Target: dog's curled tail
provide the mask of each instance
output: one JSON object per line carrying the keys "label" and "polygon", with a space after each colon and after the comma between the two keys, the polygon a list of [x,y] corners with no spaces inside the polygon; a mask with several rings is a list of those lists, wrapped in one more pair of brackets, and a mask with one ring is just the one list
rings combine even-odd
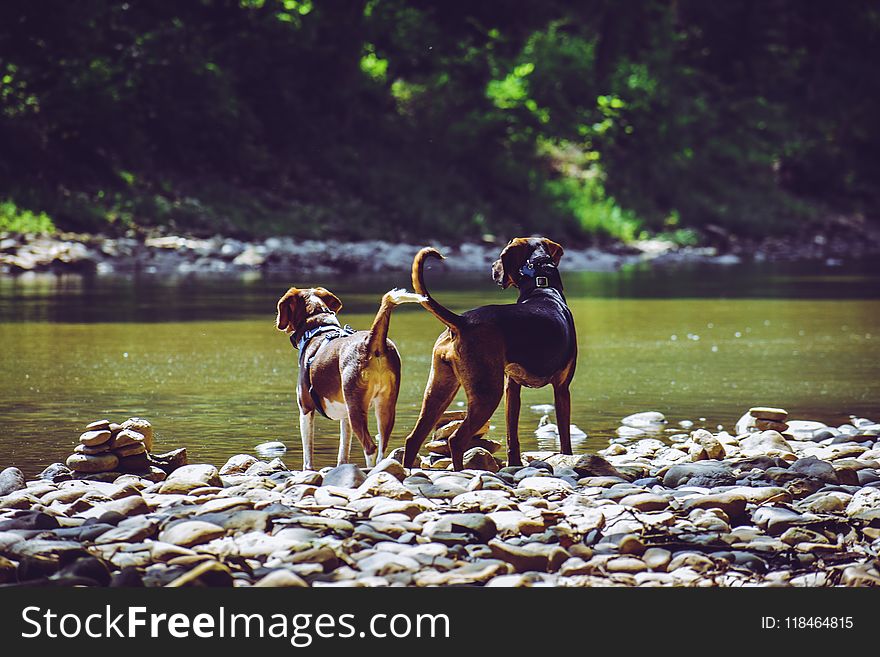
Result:
{"label": "dog's curled tail", "polygon": [[384,294],[378,311],[371,326],[367,352],[372,356],[378,356],[385,353],[386,343],[392,310],[398,305],[405,303],[423,303],[426,298],[421,295],[412,293],[400,288],[395,288]]}
{"label": "dog's curled tail", "polygon": [[442,260],[446,258],[440,252],[430,246],[420,250],[415,256],[412,267],[412,283],[416,292],[425,299],[420,304],[442,322],[452,329],[458,329],[462,318],[432,298],[425,285],[423,275],[424,261],[429,257],[435,257]]}

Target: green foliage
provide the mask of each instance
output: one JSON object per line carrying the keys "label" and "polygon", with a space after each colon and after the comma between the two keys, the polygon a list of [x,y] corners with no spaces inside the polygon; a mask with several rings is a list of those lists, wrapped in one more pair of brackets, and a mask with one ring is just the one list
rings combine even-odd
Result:
{"label": "green foliage", "polygon": [[25,233],[50,233],[55,231],[55,227],[50,217],[43,212],[37,213],[17,207],[13,201],[0,201],[0,231],[5,231]]}
{"label": "green foliage", "polygon": [[663,232],[682,244],[693,243],[707,223],[751,234],[787,231],[828,211],[872,214],[880,199],[880,91],[871,84],[880,55],[880,8],[869,0],[829,3],[678,0],[548,2],[444,0],[205,0],[183,3],[65,3],[0,3],[0,181],[20,223],[28,209],[48,213],[59,227],[83,229],[158,223],[199,231],[364,237],[383,235],[464,239],[481,235],[544,232],[572,240],[637,238],[646,232]]}

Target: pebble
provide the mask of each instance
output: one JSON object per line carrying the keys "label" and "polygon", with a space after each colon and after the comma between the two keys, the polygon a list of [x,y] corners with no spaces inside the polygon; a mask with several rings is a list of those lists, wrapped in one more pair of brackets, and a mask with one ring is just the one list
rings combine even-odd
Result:
{"label": "pebble", "polygon": [[501,468],[493,455],[487,450],[481,447],[473,447],[465,452],[463,456],[463,465],[464,469],[481,470],[492,472],[496,472]]}
{"label": "pebble", "polygon": [[610,559],[606,562],[604,567],[608,572],[615,573],[636,573],[641,572],[647,569],[647,564],[641,559],[629,556],[623,556]]}
{"label": "pebble", "polygon": [[82,434],[79,438],[80,443],[88,447],[94,447],[109,442],[112,435],[110,429],[104,429],[102,430],[98,430],[88,431]]}
{"label": "pebble", "polygon": [[736,482],[731,468],[723,462],[709,461],[703,461],[695,463],[673,465],[663,475],[663,485],[668,488],[676,488],[685,484],[696,486],[712,487],[719,486],[732,485]]}
{"label": "pebble", "polygon": [[119,464],[119,457],[112,453],[97,454],[95,455],[74,453],[69,456],[65,464],[74,471],[80,473],[96,473],[108,471],[112,471]]}
{"label": "pebble", "polygon": [[180,467],[174,470],[167,478],[163,484],[176,484],[206,486],[223,486],[219,476],[219,471],[214,466],[206,464],[194,464]]}
{"label": "pebble", "polygon": [[555,572],[568,559],[569,555],[564,549],[557,545],[551,545],[539,543],[528,543],[524,545],[517,545],[496,539],[492,539],[488,544],[496,558],[511,564],[517,572],[537,571],[542,572]]}
{"label": "pebble", "polygon": [[239,454],[229,458],[225,464],[219,469],[219,475],[242,474],[246,472],[251,466],[258,462],[258,459],[251,455],[247,454]]}
{"label": "pebble", "polygon": [[[163,457],[170,476],[154,485],[155,472],[122,475],[113,470],[87,474],[55,463],[30,482],[8,468],[0,473],[0,485],[13,482],[10,490],[0,487],[0,583],[51,575],[57,584],[104,586],[116,582],[150,585],[295,586],[873,586],[879,576],[871,556],[880,544],[880,449],[862,438],[874,423],[858,418],[834,430],[788,423],[804,433],[784,435],[755,421],[749,431],[736,435],[697,428],[670,447],[668,433],[615,444],[601,454],[562,455],[548,451],[523,453],[526,466],[457,472],[403,468],[399,460],[387,457],[367,473],[353,464],[315,471],[289,471],[280,459],[265,463],[249,455],[236,455],[218,471],[212,465],[175,463],[184,453],[122,457],[148,463]],[[119,436],[144,429],[101,421],[88,431],[109,431],[116,447],[97,455],[79,452],[78,457],[115,456],[118,450],[144,443],[136,438],[119,447]]]}
{"label": "pebble", "polygon": [[356,464],[341,464],[331,469],[323,474],[322,486],[335,486],[343,488],[357,488],[366,480],[367,476]]}
{"label": "pebble", "polygon": [[474,536],[475,540],[481,543],[487,543],[496,536],[498,530],[496,524],[491,516],[482,513],[445,514],[438,519],[426,522],[422,529],[422,535],[430,538],[438,533],[465,533]]}
{"label": "pebble", "polygon": [[123,429],[113,436],[109,443],[110,448],[114,450],[128,446],[137,445],[145,449],[144,442],[144,436],[136,431],[128,429]]}
{"label": "pebble", "polygon": [[641,556],[642,560],[651,571],[664,571],[671,560],[672,556],[670,551],[663,548],[653,547],[647,549]]}
{"label": "pebble", "polygon": [[623,426],[652,431],[663,428],[661,426],[666,424],[666,418],[662,413],[655,411],[649,411],[632,414],[624,418],[621,422]]}
{"label": "pebble", "polygon": [[253,584],[256,587],[287,588],[292,587],[308,587],[307,582],[298,575],[290,570],[282,568],[270,572]]}
{"label": "pebble", "polygon": [[146,419],[135,417],[131,417],[121,424],[122,430],[130,430],[140,435],[147,451],[152,451],[154,439],[153,429],[151,423]]}
{"label": "pebble", "polygon": [[405,469],[399,461],[390,457],[386,457],[375,465],[370,471],[372,475],[379,472],[387,472],[402,482],[407,477],[407,473]]}
{"label": "pebble", "polygon": [[5,496],[9,494],[27,488],[25,477],[20,469],[13,467],[6,467],[0,474],[0,497]]}
{"label": "pebble", "polygon": [[740,446],[744,454],[752,453],[765,454],[771,453],[774,450],[791,453],[793,452],[792,447],[778,431],[768,430],[752,434],[740,441]]}
{"label": "pebble", "polygon": [[749,414],[753,417],[757,419],[767,420],[781,422],[785,422],[788,416],[788,412],[785,410],[780,408],[766,407],[753,407],[749,410]]}
{"label": "pebble", "polygon": [[286,445],[279,441],[272,441],[259,444],[254,449],[260,456],[267,457],[282,456],[287,450]]}
{"label": "pebble", "polygon": [[720,441],[710,432],[704,429],[697,429],[691,436],[693,441],[705,450],[708,459],[717,460],[723,460],[726,455],[725,450]]}

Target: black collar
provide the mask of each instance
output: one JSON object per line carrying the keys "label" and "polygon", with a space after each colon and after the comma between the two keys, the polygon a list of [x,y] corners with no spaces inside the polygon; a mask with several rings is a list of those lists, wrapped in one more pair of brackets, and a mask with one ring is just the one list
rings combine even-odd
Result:
{"label": "black collar", "polygon": [[534,261],[530,259],[525,262],[519,270],[520,278],[518,285],[522,294],[527,294],[535,289],[542,288],[550,288],[555,289],[561,293],[563,289],[561,277],[556,266],[551,260],[543,258],[539,258]]}

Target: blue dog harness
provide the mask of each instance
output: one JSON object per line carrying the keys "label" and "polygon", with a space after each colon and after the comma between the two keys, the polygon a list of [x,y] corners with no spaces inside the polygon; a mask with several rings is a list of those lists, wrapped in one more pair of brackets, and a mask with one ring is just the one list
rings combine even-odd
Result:
{"label": "blue dog harness", "polygon": [[[340,326],[324,325],[307,330],[297,342],[293,333],[290,337],[291,345],[300,352],[298,360],[300,374],[316,409],[324,418],[331,419],[324,410],[318,396],[314,391],[311,382],[310,370],[312,363],[323,344],[337,338],[353,334],[355,330],[348,325]],[[320,334],[325,334],[323,341],[308,360],[305,359],[305,348],[312,338]]]}

